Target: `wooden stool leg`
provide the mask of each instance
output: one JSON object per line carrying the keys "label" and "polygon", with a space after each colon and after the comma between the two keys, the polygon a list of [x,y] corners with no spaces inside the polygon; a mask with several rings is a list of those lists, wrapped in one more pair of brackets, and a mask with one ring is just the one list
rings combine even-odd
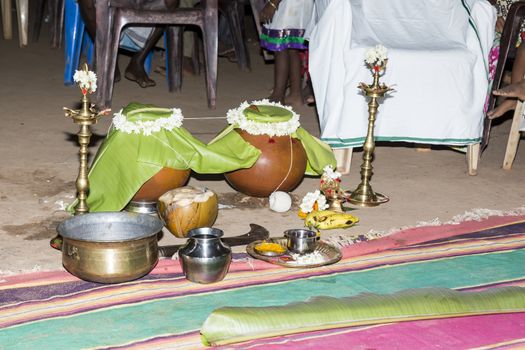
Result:
{"label": "wooden stool leg", "polygon": [[467,147],[467,152],[468,174],[472,176],[473,176],[477,175],[477,171],[480,155],[480,143],[469,145]]}
{"label": "wooden stool leg", "polygon": [[354,148],[340,148],[336,149],[333,149],[333,152],[336,159],[337,165],[337,171],[341,173],[342,174],[347,174],[350,172],[353,149]]}
{"label": "wooden stool leg", "polygon": [[1,0],[2,19],[3,27],[3,35],[4,39],[8,40],[12,39],[12,13],[11,0]]}
{"label": "wooden stool leg", "polygon": [[204,17],[203,40],[204,46],[204,50],[206,73],[206,80],[208,99],[208,104],[209,108],[215,109],[216,101],[216,85],[217,73],[218,51],[218,0],[205,0]]}
{"label": "wooden stool leg", "polygon": [[29,5],[28,0],[16,0],[16,4],[18,17],[19,43],[20,47],[24,47],[28,45],[28,35],[29,21],[28,23]]}
{"label": "wooden stool leg", "polygon": [[520,138],[520,133],[519,129],[523,115],[523,101],[518,101],[514,114],[510,131],[503,163],[503,169],[507,170],[511,170],[513,162],[515,158]]}
{"label": "wooden stool leg", "polygon": [[166,60],[168,87],[170,92],[180,91],[182,84],[182,70],[183,54],[182,39],[183,31],[181,26],[170,26],[167,30]]}

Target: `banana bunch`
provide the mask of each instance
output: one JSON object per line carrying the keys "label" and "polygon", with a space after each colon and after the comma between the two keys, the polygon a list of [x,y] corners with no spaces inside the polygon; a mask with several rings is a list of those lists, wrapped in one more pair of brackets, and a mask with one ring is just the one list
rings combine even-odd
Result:
{"label": "banana bunch", "polygon": [[321,211],[313,211],[309,213],[305,219],[305,226],[310,228],[310,230],[314,228],[318,230],[331,229],[340,229],[347,228],[352,226],[359,221],[359,218],[352,215],[340,212],[325,210]]}

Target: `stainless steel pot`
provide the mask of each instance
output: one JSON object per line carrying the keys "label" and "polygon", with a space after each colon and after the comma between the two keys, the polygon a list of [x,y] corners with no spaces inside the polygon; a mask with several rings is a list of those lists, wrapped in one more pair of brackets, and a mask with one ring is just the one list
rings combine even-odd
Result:
{"label": "stainless steel pot", "polygon": [[313,231],[305,229],[291,229],[285,231],[284,235],[287,239],[287,247],[289,251],[294,253],[303,254],[310,253],[314,251],[317,243],[317,233]]}
{"label": "stainless steel pot", "polygon": [[206,284],[221,281],[225,276],[229,268],[232,254],[231,248],[224,244],[220,239],[223,235],[223,231],[215,228],[204,227],[190,230],[188,234],[189,239],[186,245],[179,250],[179,261],[187,279],[193,282]]}
{"label": "stainless steel pot", "polygon": [[88,281],[103,283],[118,283],[132,280],[142,277],[151,271],[158,261],[157,233],[164,227],[160,219],[149,215],[123,212],[100,212],[98,213],[90,213],[70,218],[61,223],[57,228],[58,233],[63,237],[62,254],[63,265],[71,274]]}

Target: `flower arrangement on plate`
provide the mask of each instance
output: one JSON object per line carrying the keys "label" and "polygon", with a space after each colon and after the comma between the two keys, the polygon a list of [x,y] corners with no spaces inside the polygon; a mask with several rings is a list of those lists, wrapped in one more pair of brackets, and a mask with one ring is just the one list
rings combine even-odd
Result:
{"label": "flower arrangement on plate", "polygon": [[[310,228],[319,230],[324,229],[342,229],[350,227],[358,222],[359,218],[347,213],[342,210],[341,204],[344,200],[343,192],[340,187],[341,179],[341,174],[335,170],[331,165],[327,165],[324,169],[320,182],[320,189],[308,193],[303,197],[298,214],[300,218],[304,219],[305,226]],[[333,206],[336,201],[340,202],[338,206]]]}

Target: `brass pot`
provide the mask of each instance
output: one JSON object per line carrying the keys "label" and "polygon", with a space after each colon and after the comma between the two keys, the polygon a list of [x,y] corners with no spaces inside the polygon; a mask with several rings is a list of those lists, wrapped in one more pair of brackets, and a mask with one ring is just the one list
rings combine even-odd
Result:
{"label": "brass pot", "polygon": [[[251,168],[238,170],[224,174],[226,179],[236,190],[248,195],[258,197],[266,197],[276,190],[287,192],[291,191],[299,185],[303,178],[307,163],[307,158],[306,153],[300,141],[296,139],[285,136],[252,135],[243,130],[235,129],[245,141],[261,151],[261,154],[256,162]],[[291,168],[290,170],[291,154],[293,159]],[[290,143],[292,148],[292,153],[290,150]]]}
{"label": "brass pot", "polygon": [[163,227],[161,220],[150,215],[122,212],[101,212],[97,213],[90,213],[70,218],[61,223],[57,228],[58,233],[63,237],[62,252],[62,258],[63,266],[72,274],[84,280],[101,283],[117,283],[134,280],[148,274],[154,267],[158,261],[158,255],[157,234]]}

